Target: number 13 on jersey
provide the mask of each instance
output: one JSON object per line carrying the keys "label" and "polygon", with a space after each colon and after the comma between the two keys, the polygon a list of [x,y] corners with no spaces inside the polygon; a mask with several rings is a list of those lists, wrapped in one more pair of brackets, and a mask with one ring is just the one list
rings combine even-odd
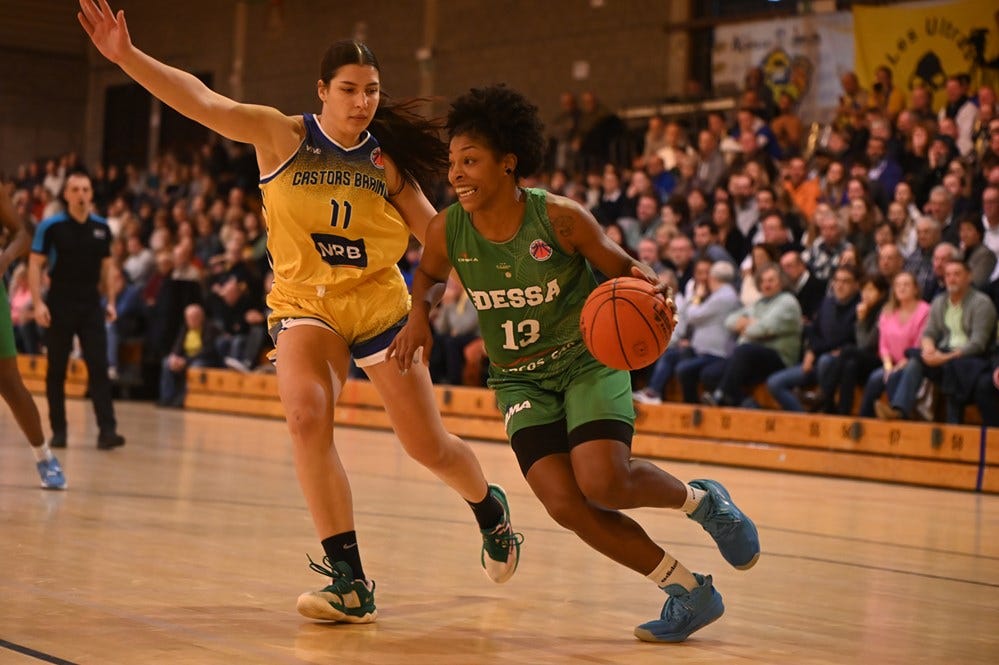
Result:
{"label": "number 13 on jersey", "polygon": [[504,349],[513,350],[524,348],[536,342],[540,337],[540,325],[538,321],[534,319],[525,319],[515,324],[512,320],[505,321],[501,326],[504,331]]}

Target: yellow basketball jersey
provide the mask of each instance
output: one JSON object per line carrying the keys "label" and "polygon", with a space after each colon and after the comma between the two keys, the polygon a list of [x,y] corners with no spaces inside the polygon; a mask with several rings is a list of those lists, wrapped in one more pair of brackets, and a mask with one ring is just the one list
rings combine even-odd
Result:
{"label": "yellow basketball jersey", "polygon": [[366,132],[356,146],[345,149],[325,133],[313,114],[304,114],[306,136],[296,153],[274,172],[262,177],[260,182],[268,237],[267,245],[277,290],[305,296],[335,296],[349,291],[376,274],[382,280],[404,282],[396,264],[406,250],[410,232],[400,214],[389,202],[381,150],[375,137]]}

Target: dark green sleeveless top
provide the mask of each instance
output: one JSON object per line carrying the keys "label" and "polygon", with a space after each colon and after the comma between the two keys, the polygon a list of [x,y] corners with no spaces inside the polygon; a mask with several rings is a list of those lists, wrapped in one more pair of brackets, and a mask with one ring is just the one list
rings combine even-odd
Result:
{"label": "dark green sleeveless top", "polygon": [[448,208],[446,219],[446,237],[448,256],[478,313],[481,332],[491,364],[491,373],[500,376],[519,374],[539,379],[557,376],[585,352],[579,327],[580,313],[586,298],[596,285],[594,275],[581,254],[568,255],[560,248],[546,211],[546,191],[539,189],[524,189],[526,196],[525,214],[520,228],[513,238],[505,242],[494,242],[486,239],[474,228],[470,217],[457,202]]}

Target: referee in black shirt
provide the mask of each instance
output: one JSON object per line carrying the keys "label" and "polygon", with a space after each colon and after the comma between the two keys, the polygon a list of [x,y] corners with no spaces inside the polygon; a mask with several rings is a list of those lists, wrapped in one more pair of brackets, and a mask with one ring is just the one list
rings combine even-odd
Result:
{"label": "referee in black shirt", "polygon": [[[124,445],[125,439],[117,433],[108,372],[105,319],[112,321],[116,318],[115,295],[111,287],[110,229],[104,219],[91,213],[93,194],[91,182],[87,174],[73,173],[67,179],[63,190],[67,211],[42,220],[36,230],[29,259],[29,279],[38,325],[48,328],[46,336],[48,362],[46,378],[46,391],[52,432],[51,447],[65,447],[67,438],[64,383],[74,335],[79,337],[89,377],[89,390],[99,428],[97,448],[109,449]],[[46,300],[42,298],[42,271],[47,261],[50,285]],[[106,285],[107,307],[101,310],[99,288],[103,277]]]}

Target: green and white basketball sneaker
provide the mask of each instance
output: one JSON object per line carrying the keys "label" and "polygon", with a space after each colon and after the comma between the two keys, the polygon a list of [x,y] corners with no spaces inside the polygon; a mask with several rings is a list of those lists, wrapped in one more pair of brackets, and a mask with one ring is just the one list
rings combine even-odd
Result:
{"label": "green and white basketball sneaker", "polygon": [[297,608],[300,614],[312,619],[353,623],[370,623],[376,620],[377,612],[374,600],[374,581],[355,580],[350,565],[342,561],[331,564],[328,557],[323,558],[323,565],[316,563],[310,559],[310,568],[315,571],[332,579],[332,583],[318,591],[312,591],[301,594],[297,601]]}
{"label": "green and white basketball sneaker", "polygon": [[502,583],[510,579],[516,570],[519,562],[520,548],[523,541],[523,535],[513,531],[510,521],[510,513],[507,499],[504,491],[499,485],[489,484],[489,491],[503,506],[504,516],[500,524],[491,530],[487,529],[481,530],[483,543],[481,553],[481,564],[487,575],[496,583]]}

